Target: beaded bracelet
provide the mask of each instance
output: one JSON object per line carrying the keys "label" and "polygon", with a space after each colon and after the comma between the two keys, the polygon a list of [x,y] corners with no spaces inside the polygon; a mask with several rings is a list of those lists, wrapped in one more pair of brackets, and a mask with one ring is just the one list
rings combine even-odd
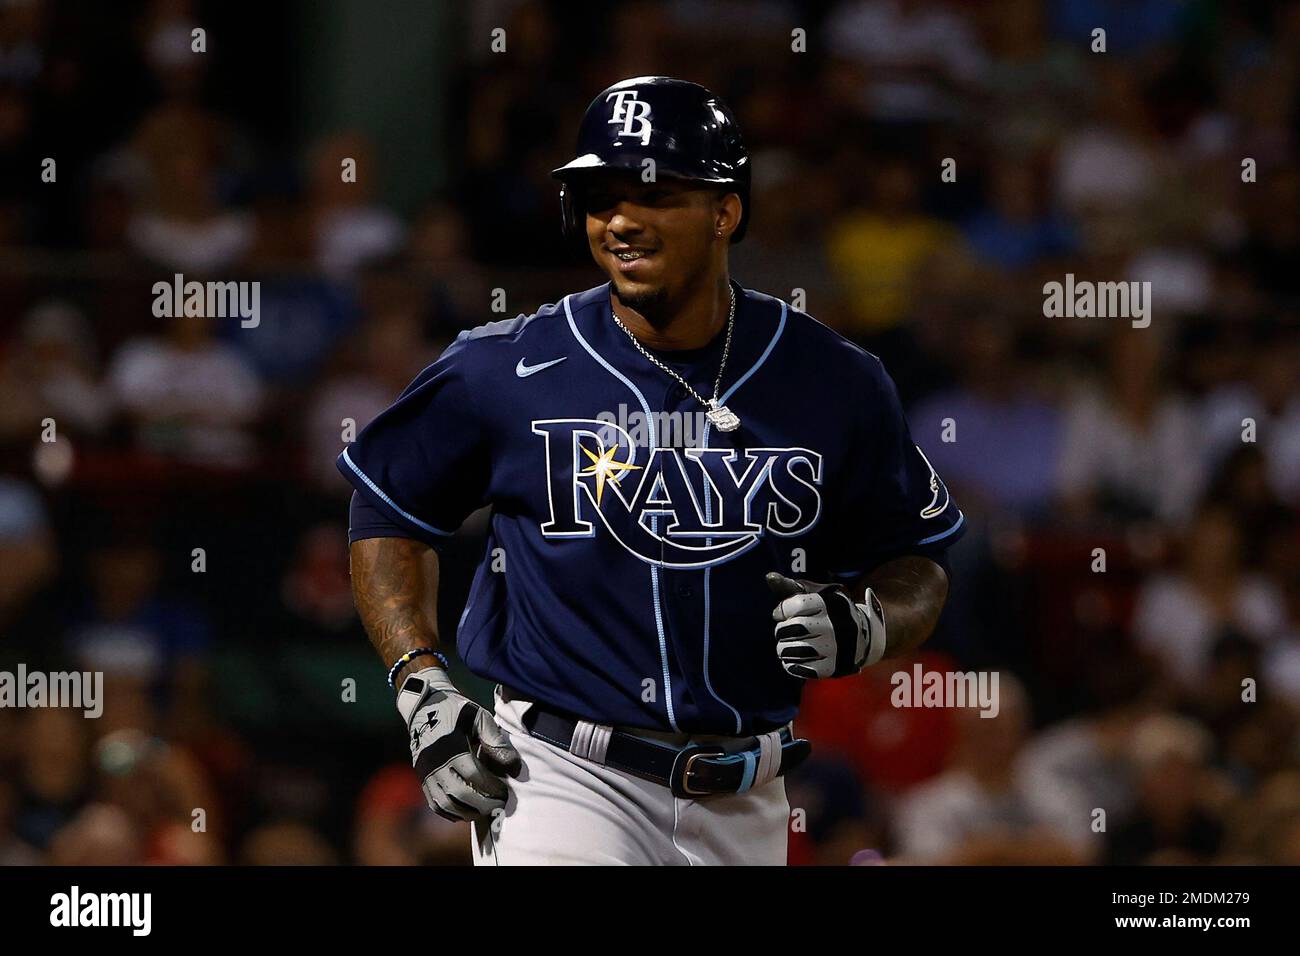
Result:
{"label": "beaded bracelet", "polygon": [[424,647],[410,650],[401,656],[389,670],[387,680],[390,689],[395,689],[394,681],[397,674],[404,666],[419,656],[428,655],[434,656],[445,669],[450,666],[445,655],[433,648]]}

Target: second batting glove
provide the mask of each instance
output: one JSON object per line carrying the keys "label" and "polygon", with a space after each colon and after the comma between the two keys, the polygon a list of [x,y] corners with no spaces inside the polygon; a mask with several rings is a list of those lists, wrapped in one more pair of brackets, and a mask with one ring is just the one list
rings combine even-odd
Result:
{"label": "second batting glove", "polygon": [[773,613],[778,658],[787,673],[804,680],[852,675],[883,658],[886,645],[883,607],[871,588],[866,590],[864,603],[855,603],[843,586],[791,579],[772,571],[765,577],[769,588],[781,600]]}

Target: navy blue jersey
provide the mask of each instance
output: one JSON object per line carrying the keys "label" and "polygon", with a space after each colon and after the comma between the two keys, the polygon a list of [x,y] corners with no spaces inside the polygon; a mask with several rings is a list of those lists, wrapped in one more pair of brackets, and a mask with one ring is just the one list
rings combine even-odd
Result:
{"label": "navy blue jersey", "polygon": [[[705,420],[700,402],[642,354],[612,319],[607,283],[524,316],[466,331],[339,455],[338,466],[368,503],[411,536],[437,547],[476,509],[491,505],[490,533],[456,637],[459,654],[472,672],[578,717],[604,723],[705,733],[739,734],[771,730],[794,718],[803,682],[785,673],[775,654],[768,570],[813,580],[852,580],[894,556],[939,552],[962,534],[964,518],[909,433],[894,385],[877,358],[780,300],[738,287],[735,329],[720,398],[742,420],[738,429],[722,433]],[[712,396],[724,335],[702,349],[655,353],[706,398]]]}

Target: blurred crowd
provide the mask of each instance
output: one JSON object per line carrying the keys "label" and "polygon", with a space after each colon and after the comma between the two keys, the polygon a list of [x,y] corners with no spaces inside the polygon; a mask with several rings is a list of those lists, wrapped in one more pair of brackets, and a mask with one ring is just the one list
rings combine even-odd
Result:
{"label": "blurred crowd", "polygon": [[[353,128],[304,133],[282,91],[240,86],[233,42],[197,57],[189,36],[219,5],[168,0],[108,5],[11,0],[0,9],[0,667],[102,670],[108,700],[98,721],[68,710],[0,710],[0,863],[459,863],[468,861],[468,834],[425,810],[382,673],[352,610],[346,555],[346,485],[333,469],[336,452],[462,329],[492,320],[492,289],[504,289],[512,316],[601,280],[558,236],[558,203],[549,171],[569,158],[579,116],[594,93],[625,75],[672,73],[716,89],[735,108],[754,158],[753,224],[732,265],[741,284],[789,299],[882,357],[899,385],[915,437],[964,509],[971,531],[954,551],[950,603],[935,637],[914,657],[809,687],[798,729],[815,742],[815,758],[790,781],[793,863],[1300,863],[1300,21],[1300,4],[1262,0],[900,0],[632,2],[599,6],[490,0],[453,15],[437,114],[411,101],[411,122],[438,123],[446,174],[413,209],[387,202],[382,143]],[[154,317],[152,284],[184,278],[261,281],[261,320]],[[1077,279],[1152,282],[1152,321],[1044,317],[1043,284]],[[928,671],[997,671],[1000,711],[894,707],[891,674],[918,664]],[[444,567],[440,618],[451,635],[481,546],[481,514],[460,535]],[[485,37],[505,26],[509,53],[492,55]],[[356,159],[357,182],[341,180],[342,159]],[[57,158],[57,180],[41,180],[44,158]]]}

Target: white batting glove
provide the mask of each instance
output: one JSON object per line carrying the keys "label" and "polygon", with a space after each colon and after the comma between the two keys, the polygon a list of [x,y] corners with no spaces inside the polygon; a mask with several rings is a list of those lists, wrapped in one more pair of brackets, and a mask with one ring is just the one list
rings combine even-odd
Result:
{"label": "white batting glove", "polygon": [[521,757],[488,712],[459,692],[441,667],[428,667],[405,678],[397,698],[397,707],[408,729],[413,763],[430,808],[442,816],[455,821],[489,818],[494,810],[504,807],[509,792],[503,776],[516,776],[521,768]]}
{"label": "white batting glove", "polygon": [[883,608],[872,590],[867,588],[864,604],[855,603],[843,586],[791,579],[776,572],[766,574],[767,585],[781,601],[773,612],[778,657],[788,674],[803,679],[849,676],[879,661],[887,648]]}

